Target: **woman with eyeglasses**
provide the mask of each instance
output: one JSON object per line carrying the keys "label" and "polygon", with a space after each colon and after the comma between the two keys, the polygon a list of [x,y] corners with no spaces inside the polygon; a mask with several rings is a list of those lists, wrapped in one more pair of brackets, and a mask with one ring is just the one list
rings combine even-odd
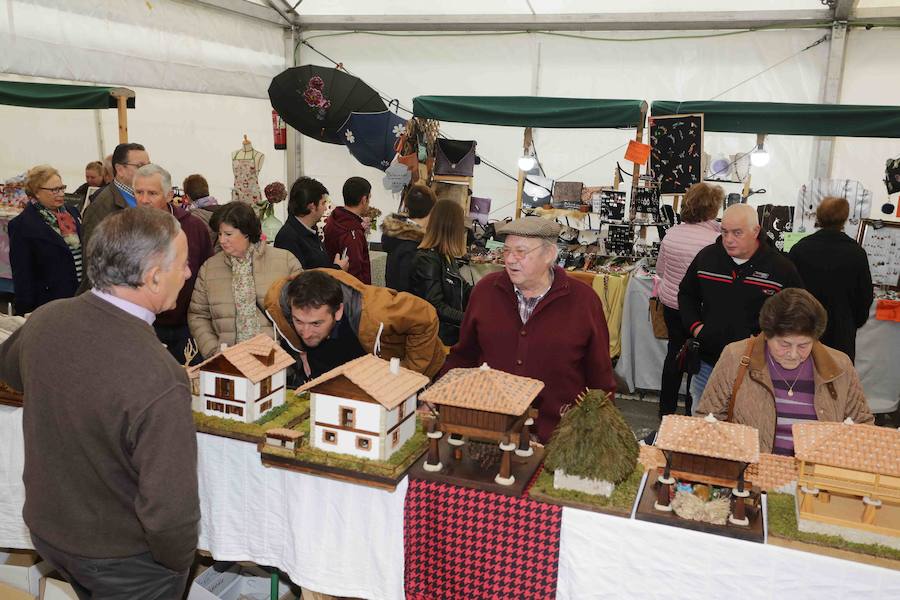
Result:
{"label": "woman with eyeglasses", "polygon": [[25,188],[30,200],[20,215],[11,220],[8,227],[10,248],[10,257],[15,295],[14,303],[17,314],[29,313],[44,304],[56,299],[73,297],[82,279],[82,250],[80,218],[76,209],[65,206],[65,186],[58,171],[49,165],[39,165],[29,171],[26,178]]}
{"label": "woman with eyeglasses", "polygon": [[452,200],[443,199],[435,203],[429,217],[424,236],[413,259],[410,280],[411,292],[426,300],[435,307],[439,320],[439,337],[446,346],[452,346],[458,341],[460,328],[471,287],[462,277],[459,270],[458,259],[464,255],[466,250],[466,233],[463,210],[460,204]]}
{"label": "woman with eyeglasses", "polygon": [[219,352],[221,343],[230,345],[247,340],[262,332],[274,338],[275,334],[271,321],[262,311],[266,293],[275,281],[301,273],[301,265],[291,252],[270,246],[263,240],[260,220],[248,204],[233,201],[219,208],[210,221],[211,228],[219,234],[218,238],[222,251],[209,258],[200,268],[194,287],[188,312],[188,326],[200,352],[206,359]]}

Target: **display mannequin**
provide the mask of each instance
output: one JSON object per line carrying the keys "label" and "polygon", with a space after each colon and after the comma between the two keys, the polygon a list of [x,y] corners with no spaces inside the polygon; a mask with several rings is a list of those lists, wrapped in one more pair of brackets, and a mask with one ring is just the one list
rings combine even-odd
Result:
{"label": "display mannequin", "polygon": [[241,149],[231,153],[234,181],[234,186],[232,190],[232,201],[236,200],[247,203],[255,207],[263,200],[258,179],[264,159],[264,154],[254,149],[245,133]]}

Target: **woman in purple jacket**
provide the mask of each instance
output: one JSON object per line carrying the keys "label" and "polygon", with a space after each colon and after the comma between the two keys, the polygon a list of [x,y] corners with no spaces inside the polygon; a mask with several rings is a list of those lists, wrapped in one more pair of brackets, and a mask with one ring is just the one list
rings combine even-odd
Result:
{"label": "woman in purple jacket", "polygon": [[720,233],[720,225],[715,219],[723,204],[724,192],[723,187],[704,183],[697,183],[690,188],[685,195],[681,211],[682,223],[667,231],[662,240],[657,265],[657,274],[660,280],[658,296],[664,307],[664,316],[668,331],[668,348],[662,374],[659,408],[660,417],[676,412],[678,396],[683,374],[676,363],[676,356],[690,335],[684,328],[678,312],[678,292],[681,281],[694,258],[701,249],[715,242]]}

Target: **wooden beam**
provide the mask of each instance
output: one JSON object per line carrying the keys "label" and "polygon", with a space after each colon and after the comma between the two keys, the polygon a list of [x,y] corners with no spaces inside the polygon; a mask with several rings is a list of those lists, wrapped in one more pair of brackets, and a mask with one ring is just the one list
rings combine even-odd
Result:
{"label": "wooden beam", "polygon": [[118,143],[120,144],[128,142],[128,127],[127,122],[128,118],[127,113],[127,97],[123,96],[117,96],[117,103],[118,129]]}
{"label": "wooden beam", "polygon": [[443,15],[436,14],[418,15],[300,15],[296,20],[298,25],[305,30],[438,31],[569,31],[656,30],[714,30],[741,29],[787,25],[792,27],[830,24],[833,19],[833,12],[827,8],[818,9],[754,11],[651,12],[643,13],[582,13],[560,14],[497,14],[475,15],[465,14]]}

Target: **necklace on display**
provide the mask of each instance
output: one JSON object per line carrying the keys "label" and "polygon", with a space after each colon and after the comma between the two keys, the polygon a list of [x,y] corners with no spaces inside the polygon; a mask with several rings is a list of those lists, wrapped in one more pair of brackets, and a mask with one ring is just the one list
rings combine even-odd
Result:
{"label": "necklace on display", "polygon": [[789,398],[792,398],[794,394],[793,389],[797,382],[802,371],[801,370],[802,362],[797,368],[797,374],[793,382],[789,384],[779,371],[775,364],[770,355],[769,360],[773,368],[773,372],[777,374],[779,379],[781,379],[786,386],[788,386],[787,394]]}

